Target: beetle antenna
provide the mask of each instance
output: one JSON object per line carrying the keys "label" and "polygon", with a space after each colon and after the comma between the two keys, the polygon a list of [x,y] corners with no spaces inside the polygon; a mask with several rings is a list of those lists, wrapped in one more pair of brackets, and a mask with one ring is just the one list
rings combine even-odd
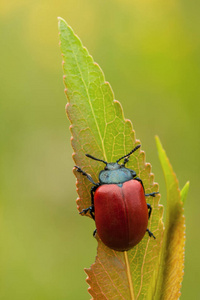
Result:
{"label": "beetle antenna", "polygon": [[141,145],[137,145],[132,151],[124,156],[123,156],[116,161],[117,163],[122,159],[128,157],[133,153],[139,148],[141,147]]}
{"label": "beetle antenna", "polygon": [[94,157],[89,154],[85,154],[86,156],[94,160],[102,162],[107,165],[107,162],[105,161]]}

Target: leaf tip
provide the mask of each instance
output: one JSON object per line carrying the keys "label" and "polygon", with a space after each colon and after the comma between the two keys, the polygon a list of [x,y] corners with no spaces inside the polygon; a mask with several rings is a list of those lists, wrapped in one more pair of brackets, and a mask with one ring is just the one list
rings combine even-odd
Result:
{"label": "leaf tip", "polygon": [[66,22],[63,18],[58,16],[57,18],[59,23],[62,22],[66,23]]}
{"label": "leaf tip", "polygon": [[190,182],[188,180],[182,189],[181,192],[181,200],[183,204],[184,205],[188,194]]}
{"label": "leaf tip", "polygon": [[155,139],[157,147],[157,148],[162,147],[161,142],[158,135],[155,135]]}
{"label": "leaf tip", "polygon": [[58,21],[58,25],[59,33],[61,31],[62,27],[66,27],[67,26],[68,28],[68,25],[66,21],[62,18],[61,17],[57,17]]}

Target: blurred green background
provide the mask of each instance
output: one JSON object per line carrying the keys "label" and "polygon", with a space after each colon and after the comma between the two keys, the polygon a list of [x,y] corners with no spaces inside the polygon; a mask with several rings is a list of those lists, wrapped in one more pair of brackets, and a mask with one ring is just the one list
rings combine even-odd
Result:
{"label": "blurred green background", "polygon": [[200,277],[199,200],[199,157],[200,147],[199,138],[200,132],[199,115],[200,86],[199,82],[200,68],[200,22],[199,15],[200,3],[196,1],[120,0],[70,0],[66,1],[60,0],[28,0],[3,0],[0,5],[0,33],[1,37],[0,60],[0,71],[1,107],[0,111],[1,133],[1,142],[0,237],[0,300],[36,300],[90,299],[85,281],[84,267],[89,267],[94,261],[96,253],[96,241],[92,237],[94,223],[87,218],[81,218],[76,209],[76,198],[75,179],[72,173],[73,162],[71,156],[72,152],[70,141],[69,123],[65,115],[66,100],[64,93],[60,50],[58,44],[57,17],[61,16],[70,24],[103,70],[115,93],[115,98],[121,101],[124,109],[125,117],[132,120],[137,136],[142,142],[142,147],[146,152],[147,161],[152,163],[156,181],[160,183],[161,201],[165,204],[166,193],[163,175],[158,159],[154,137],[158,133],[179,180],[181,189],[188,179],[191,183],[188,198],[185,207],[187,234],[185,270],[181,299],[200,299],[199,281]]}

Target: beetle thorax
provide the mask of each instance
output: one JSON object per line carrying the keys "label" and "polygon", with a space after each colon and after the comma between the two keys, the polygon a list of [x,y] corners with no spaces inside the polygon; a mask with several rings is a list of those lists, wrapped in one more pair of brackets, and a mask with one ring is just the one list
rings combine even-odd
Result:
{"label": "beetle thorax", "polygon": [[131,170],[117,163],[108,163],[105,168],[105,169],[100,172],[99,176],[99,180],[101,184],[121,184],[132,179],[133,179],[133,175],[131,172]]}

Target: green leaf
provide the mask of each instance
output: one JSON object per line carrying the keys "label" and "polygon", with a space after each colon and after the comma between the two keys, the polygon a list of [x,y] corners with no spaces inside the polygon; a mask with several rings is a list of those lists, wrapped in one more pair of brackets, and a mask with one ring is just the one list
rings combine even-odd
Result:
{"label": "green leaf", "polygon": [[181,200],[183,203],[184,206],[185,202],[185,201],[187,197],[189,188],[189,182],[190,181],[186,182],[185,186],[182,188],[181,193]]}
{"label": "green leaf", "polygon": [[[166,183],[167,191],[167,200],[166,221],[166,225],[163,244],[161,256],[160,266],[158,275],[155,295],[153,299],[157,300],[164,299],[177,299],[180,297],[180,293],[181,283],[183,278],[184,260],[185,231],[185,219],[183,213],[183,203],[181,200],[181,195],[178,184],[178,181],[170,163],[162,146],[160,142],[158,137],[156,137],[156,141],[159,157],[164,174]],[[188,190],[189,184],[187,183],[182,192],[183,199],[185,199]]]}
{"label": "green leaf", "polygon": [[[90,174],[95,181],[98,181],[98,173],[102,168],[102,164],[85,157],[85,152],[107,161],[113,161],[131,151],[140,141],[136,140],[132,125],[130,121],[125,119],[122,110],[120,103],[114,99],[113,92],[108,82],[106,82],[102,71],[89,54],[73,31],[63,19],[59,18],[60,45],[63,58],[64,82],[66,87],[65,91],[68,101],[66,108],[69,119],[71,123],[72,145],[74,152],[73,157],[76,165],[80,166],[84,171]],[[152,216],[149,222],[149,229],[156,235],[156,240],[149,238],[148,233],[136,247],[127,252],[120,252],[114,251],[106,247],[97,236],[98,248],[95,262],[90,268],[85,270],[88,276],[87,281],[90,286],[89,291],[94,299],[145,299],[152,293],[155,288],[155,279],[159,261],[159,252],[161,247],[163,235],[163,225],[162,221],[163,209],[158,203],[160,196],[148,198],[148,202],[152,205]],[[145,155],[143,151],[137,150],[131,157],[127,167],[133,168],[137,174],[143,181],[146,193],[158,191],[158,184],[154,184],[154,176],[151,172],[151,165],[145,162]],[[77,201],[79,211],[91,205],[90,193],[91,183],[82,175],[74,170],[77,180],[77,190],[79,197]]]}

